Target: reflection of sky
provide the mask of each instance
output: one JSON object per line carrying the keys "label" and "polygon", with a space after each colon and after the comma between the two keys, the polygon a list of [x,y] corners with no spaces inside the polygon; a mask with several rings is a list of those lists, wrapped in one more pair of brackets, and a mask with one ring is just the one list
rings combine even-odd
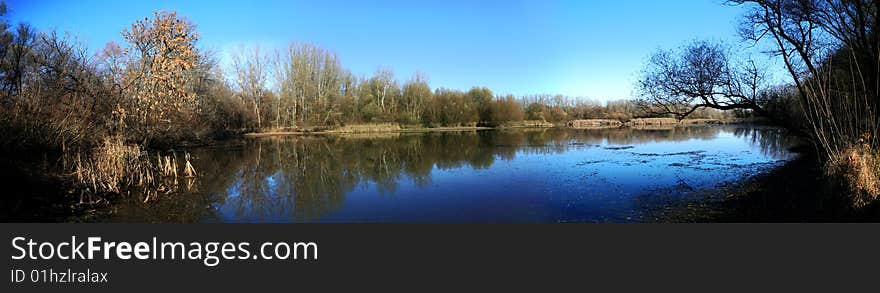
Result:
{"label": "reflection of sky", "polygon": [[237,198],[240,196],[241,192],[241,184],[242,183],[238,182],[233,184],[228,188],[226,189],[226,193],[228,198]]}
{"label": "reflection of sky", "polygon": [[[221,211],[218,215],[222,221],[229,222],[241,221],[239,211],[247,211],[253,214],[257,213],[261,214],[260,221],[267,222],[283,222],[287,221],[287,216],[270,210],[261,212],[257,210],[265,208],[257,208],[253,198],[241,198],[243,181],[237,180],[225,190],[226,196],[223,202],[214,203],[212,207]],[[263,178],[269,197],[261,197],[260,201],[281,201],[285,195],[281,192],[281,184],[284,182],[279,171]]]}
{"label": "reflection of sky", "polygon": [[[777,159],[763,153],[758,145],[745,136],[737,136],[732,132],[723,129],[715,137],[677,141],[642,142],[625,145],[610,145],[606,140],[597,145],[575,141],[562,152],[538,152],[543,146],[520,147],[511,160],[496,156],[493,165],[479,169],[463,163],[461,167],[432,168],[429,181],[421,183],[405,174],[400,174],[392,189],[367,180],[345,195],[343,205],[316,220],[330,222],[457,222],[546,222],[569,221],[624,221],[640,212],[646,202],[669,202],[697,191],[711,188],[778,165]],[[233,183],[226,191],[228,200],[215,206],[223,221],[291,221],[293,209],[289,206],[268,212],[264,202],[258,212],[247,200],[240,200],[241,186]],[[285,183],[278,173],[264,178],[273,197],[260,200],[278,201],[277,205],[283,205],[285,197],[279,196]],[[480,146],[480,151],[489,151],[493,148],[514,146]],[[248,217],[248,210],[261,216]]]}

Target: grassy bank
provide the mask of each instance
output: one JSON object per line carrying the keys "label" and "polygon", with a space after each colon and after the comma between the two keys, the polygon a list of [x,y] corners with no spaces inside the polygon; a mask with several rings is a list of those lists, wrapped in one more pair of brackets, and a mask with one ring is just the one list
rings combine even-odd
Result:
{"label": "grassy bank", "polygon": [[268,130],[257,132],[252,132],[244,134],[245,137],[258,137],[317,134],[352,134],[375,133],[411,133],[434,132],[473,131],[506,128],[542,128],[553,127],[553,124],[520,124],[504,125],[492,127],[486,126],[454,126],[428,127],[417,125],[406,125],[402,126],[398,124],[385,123],[379,124],[365,124],[349,125],[336,128],[324,129],[303,129],[291,131]]}
{"label": "grassy bank", "polygon": [[735,118],[723,119],[687,119],[679,120],[672,118],[636,118],[627,120],[603,119],[586,119],[572,120],[566,124],[567,127],[576,128],[596,128],[619,127],[651,127],[658,126],[669,127],[691,125],[729,124],[763,122],[759,120]]}
{"label": "grassy bank", "polygon": [[460,126],[438,126],[434,127],[419,125],[402,125],[394,123],[377,123],[345,125],[333,128],[309,128],[287,129],[268,129],[260,131],[245,133],[244,136],[249,137],[283,136],[292,135],[323,134],[346,134],[369,133],[407,133],[430,132],[459,131],[470,131],[494,129],[525,128],[547,128],[558,127],[581,128],[587,129],[591,128],[636,127],[650,127],[657,126],[668,127],[694,125],[749,123],[757,121],[745,119],[686,119],[679,121],[672,118],[639,118],[624,122],[612,119],[587,119],[573,120],[565,124],[554,124],[549,122],[537,120],[530,120],[509,122],[493,126],[476,126],[472,125]]}

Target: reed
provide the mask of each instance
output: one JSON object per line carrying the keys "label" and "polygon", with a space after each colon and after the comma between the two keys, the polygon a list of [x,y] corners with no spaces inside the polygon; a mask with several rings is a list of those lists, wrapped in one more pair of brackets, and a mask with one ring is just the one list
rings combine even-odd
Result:
{"label": "reed", "polygon": [[[174,153],[166,155],[158,153],[152,156],[138,145],[126,144],[120,136],[112,136],[104,139],[100,145],[89,152],[64,153],[64,165],[71,166],[72,170],[70,177],[75,189],[80,190],[80,203],[94,203],[97,196],[98,201],[108,195],[131,195],[132,191],[139,191],[145,197],[145,201],[157,199],[159,195],[170,195],[182,190],[188,190],[193,188],[192,178],[196,177],[196,172],[190,161],[190,154],[186,152],[182,168]],[[179,179],[181,172],[186,179],[186,184],[180,184]],[[88,202],[84,199],[88,196]]]}

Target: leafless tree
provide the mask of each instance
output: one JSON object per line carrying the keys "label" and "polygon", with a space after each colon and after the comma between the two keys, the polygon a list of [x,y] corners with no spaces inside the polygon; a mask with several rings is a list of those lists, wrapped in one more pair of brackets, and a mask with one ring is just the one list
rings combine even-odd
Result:
{"label": "leafless tree", "polygon": [[233,54],[232,63],[234,71],[235,80],[243,99],[250,101],[257,123],[257,128],[262,128],[262,116],[261,112],[262,102],[266,90],[267,72],[268,74],[266,57],[260,51],[259,46],[249,49],[241,48]]}
{"label": "leafless tree", "polygon": [[662,50],[652,55],[637,85],[642,97],[640,104],[654,114],[671,114],[682,119],[702,108],[710,108],[720,110],[749,109],[760,115],[766,114],[761,105],[761,91],[766,87],[764,74],[753,61],[738,63],[732,59],[727,49],[720,44],[703,41],[696,41],[676,51]]}

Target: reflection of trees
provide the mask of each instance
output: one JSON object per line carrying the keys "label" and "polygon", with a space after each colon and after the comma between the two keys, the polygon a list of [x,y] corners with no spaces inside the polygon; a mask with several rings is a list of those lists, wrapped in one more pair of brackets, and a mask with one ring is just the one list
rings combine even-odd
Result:
{"label": "reflection of trees", "polygon": [[656,128],[652,127],[634,128],[627,127],[623,128],[603,129],[586,129],[582,135],[584,140],[596,143],[606,140],[609,144],[622,145],[672,141],[673,142],[690,140],[694,139],[705,140],[715,139],[723,130],[730,131],[731,126],[689,126],[687,127],[662,127]]}
{"label": "reflection of trees", "polygon": [[751,144],[760,148],[762,154],[778,159],[786,158],[789,153],[788,149],[793,146],[798,144],[797,137],[790,134],[785,130],[780,128],[764,127],[738,127],[733,130],[735,136],[740,137],[744,137],[749,140]]}
{"label": "reflection of trees", "polygon": [[162,215],[164,221],[190,221],[213,216],[210,209],[201,208],[212,202],[219,204],[230,216],[256,221],[307,221],[319,219],[340,208],[348,194],[360,186],[372,183],[382,194],[394,194],[402,180],[410,180],[417,186],[425,186],[431,182],[432,170],[458,168],[466,166],[477,169],[492,167],[496,160],[511,160],[518,154],[542,154],[561,153],[576,145],[591,144],[629,144],[696,139],[712,139],[723,131],[733,132],[738,136],[747,136],[772,153],[783,153],[786,136],[774,129],[756,129],[729,126],[685,127],[666,129],[643,129],[621,128],[595,130],[539,129],[466,132],[447,132],[374,136],[327,136],[275,137],[246,140],[242,146],[199,150],[195,158],[196,169],[201,171],[198,193],[173,201],[175,215]]}

